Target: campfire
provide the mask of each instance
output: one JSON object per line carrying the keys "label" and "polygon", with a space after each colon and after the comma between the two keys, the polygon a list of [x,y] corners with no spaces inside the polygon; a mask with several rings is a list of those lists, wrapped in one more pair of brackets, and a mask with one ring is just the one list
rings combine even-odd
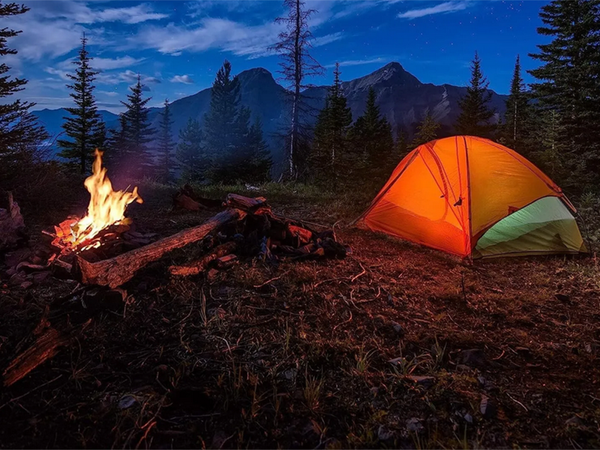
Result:
{"label": "campfire", "polygon": [[115,237],[127,230],[130,222],[124,215],[127,206],[136,200],[139,204],[143,202],[135,187],[132,192],[124,191],[114,191],[110,180],[107,175],[107,169],[101,165],[103,152],[96,150],[92,171],[92,175],[85,180],[84,184],[91,196],[86,216],[80,219],[76,217],[71,217],[64,221],[60,225],[55,227],[55,238],[52,244],[57,247],[62,249],[63,253],[72,251],[76,252],[99,247],[103,237]]}

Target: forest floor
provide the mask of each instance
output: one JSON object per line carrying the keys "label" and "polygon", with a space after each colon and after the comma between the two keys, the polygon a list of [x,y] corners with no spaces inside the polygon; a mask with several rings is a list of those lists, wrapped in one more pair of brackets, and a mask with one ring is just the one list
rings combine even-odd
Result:
{"label": "forest floor", "polygon": [[[600,445],[600,269],[595,258],[550,257],[499,259],[469,264],[439,252],[366,231],[345,227],[363,205],[348,208],[346,200],[284,190],[264,193],[277,213],[335,227],[339,240],[353,249],[347,259],[280,263],[276,268],[247,260],[209,281],[202,277],[174,278],[166,270],[169,265],[188,260],[194,246],[176,252],[146,269],[124,286],[129,295],[125,311],[99,316],[76,342],[9,388],[0,388],[0,447],[7,448],[368,448],[372,447],[431,448],[592,448]],[[47,303],[76,289],[77,282],[48,278],[26,289],[0,284],[0,370],[13,358],[19,342],[31,335]],[[169,214],[171,189],[156,186],[140,191],[146,203],[133,206],[131,214],[140,229],[167,235],[199,223],[210,213]],[[30,222],[33,236],[53,222]],[[227,189],[204,192],[221,199]]]}

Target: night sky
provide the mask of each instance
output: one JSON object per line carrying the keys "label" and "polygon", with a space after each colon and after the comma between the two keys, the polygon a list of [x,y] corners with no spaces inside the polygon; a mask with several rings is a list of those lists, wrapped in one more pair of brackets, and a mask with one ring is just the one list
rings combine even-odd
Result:
{"label": "night sky", "polygon": [[[98,76],[96,93],[99,107],[117,112],[128,88],[140,72],[152,98],[151,105],[156,107],[167,98],[172,101],[210,86],[217,70],[226,58],[232,63],[234,73],[254,67],[263,67],[275,73],[279,59],[266,49],[276,41],[280,29],[273,20],[284,12],[281,1],[230,0],[226,1],[43,1],[24,1],[32,10],[24,15],[4,20],[0,25],[24,30],[20,36],[9,43],[20,52],[17,56],[4,58],[13,68],[12,74],[31,80],[20,98],[38,102],[36,109],[61,107],[71,105],[65,83],[65,72],[73,70],[72,59],[77,53],[83,31],[89,36],[89,51],[95,58],[93,65],[103,72]],[[314,0],[306,3],[316,11],[311,22],[314,39],[313,55],[327,69],[327,75],[310,81],[316,84],[330,84],[333,65],[337,61],[342,65],[342,78],[348,80],[365,75],[392,61],[397,61],[424,83],[466,85],[469,80],[469,65],[475,51],[479,52],[484,73],[489,79],[491,88],[500,93],[507,93],[516,57],[520,53],[525,70],[538,65],[527,54],[536,51],[536,44],[547,42],[547,38],[537,35],[536,28],[541,25],[538,13],[544,1],[466,1],[341,0],[337,1]]]}

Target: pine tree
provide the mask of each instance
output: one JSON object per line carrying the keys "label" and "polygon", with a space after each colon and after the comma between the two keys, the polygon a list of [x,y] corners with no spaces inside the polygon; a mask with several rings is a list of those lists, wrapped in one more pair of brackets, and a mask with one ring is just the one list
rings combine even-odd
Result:
{"label": "pine tree", "polygon": [[302,118],[311,110],[302,97],[302,91],[309,86],[306,82],[307,78],[321,75],[324,69],[310,54],[312,35],[309,28],[309,19],[316,11],[306,8],[304,0],[284,0],[284,5],[288,10],[287,17],[276,18],[276,23],[285,25],[285,30],[279,34],[279,42],[270,48],[281,56],[282,60],[280,64],[282,77],[289,83],[290,114],[291,118],[289,130],[286,134],[287,160],[287,174],[289,178],[296,179],[304,173],[308,154],[309,128]]}
{"label": "pine tree", "polygon": [[189,119],[186,126],[180,130],[176,156],[182,170],[182,179],[185,181],[204,182],[205,180],[209,162],[205,149],[204,140],[204,135],[198,121],[194,119]]}
{"label": "pine tree", "polygon": [[403,128],[399,128],[397,136],[396,145],[396,151],[397,163],[407,155],[408,151],[408,136],[406,132]]}
{"label": "pine tree", "polygon": [[[38,149],[43,140],[47,138],[47,134],[43,128],[38,125],[35,118],[28,110],[36,104],[17,100],[13,102],[8,102],[7,98],[16,93],[22,91],[27,83],[26,79],[13,78],[8,74],[10,67],[3,62],[0,66],[0,188],[13,189],[16,175],[27,169],[37,157]],[[7,40],[20,34],[21,32],[5,27],[0,30],[0,57],[14,55],[18,52],[7,47]],[[14,3],[0,4],[0,18],[20,15],[25,13],[30,9],[25,6]]]}
{"label": "pine tree", "polygon": [[119,124],[118,128],[109,130],[106,145],[108,149],[103,156],[103,161],[106,167],[110,169],[116,167],[124,161],[126,156],[126,152],[129,147],[127,138],[128,134],[128,126],[126,117],[124,113],[120,113],[119,116]]}
{"label": "pine tree", "polygon": [[493,130],[493,126],[490,121],[494,117],[495,111],[489,108],[488,103],[490,102],[492,94],[488,89],[489,83],[481,71],[481,62],[476,51],[475,57],[471,65],[471,75],[470,86],[467,87],[467,93],[459,102],[461,112],[457,120],[455,128],[458,134],[485,137],[490,137]]}
{"label": "pine tree", "polygon": [[597,138],[597,128],[600,121],[600,33],[600,0],[554,0],[541,8],[540,16],[545,26],[538,28],[538,34],[554,37],[551,43],[538,45],[539,53],[529,55],[542,63],[541,67],[529,71],[538,81],[531,86],[538,105],[542,111],[552,110],[556,113],[554,117],[562,132],[558,138],[564,153],[560,157],[570,176],[570,180],[560,180],[575,188],[577,184],[579,189],[596,188],[600,183],[600,145]]}
{"label": "pine tree", "polygon": [[93,143],[94,147],[102,151],[106,150],[108,143],[108,134],[105,122],[101,120],[93,136]]}
{"label": "pine tree", "polygon": [[239,80],[231,77],[231,64],[226,60],[218,72],[212,87],[210,109],[204,120],[204,127],[206,146],[211,163],[209,178],[214,182],[222,182],[229,177],[227,171],[236,150],[239,146],[240,136],[245,131],[241,128],[239,116],[240,89]]}
{"label": "pine tree", "polygon": [[379,108],[376,104],[376,95],[374,90],[371,86],[368,93],[366,108],[364,114],[356,120],[351,132],[351,139],[356,147],[356,151],[362,164],[357,162],[356,166],[364,177],[366,186],[378,188],[384,183],[394,167],[398,162],[394,155],[394,143],[390,124],[385,117],[382,117]]}
{"label": "pine tree", "polygon": [[416,134],[413,139],[411,143],[411,148],[415,148],[436,139],[440,128],[440,124],[435,121],[429,110],[427,110],[426,114],[422,122],[418,125]]}
{"label": "pine tree", "polygon": [[171,117],[169,100],[165,100],[163,112],[161,114],[161,119],[159,131],[158,145],[158,149],[160,160],[160,165],[159,163],[161,179],[165,182],[169,182],[171,177],[172,156],[175,146],[172,136],[171,130],[173,123]]}
{"label": "pine tree", "polygon": [[527,91],[521,75],[521,70],[520,59],[518,56],[515,65],[513,77],[511,83],[510,94],[506,102],[506,110],[503,123],[500,128],[500,134],[499,138],[500,142],[528,158],[535,149],[535,141],[531,139],[535,128],[534,123],[533,109],[530,100],[530,93]]}
{"label": "pine tree", "polygon": [[127,147],[120,150],[125,156],[124,164],[127,166],[127,175],[137,178],[151,174],[154,166],[149,150],[148,145],[153,139],[155,131],[150,125],[148,121],[148,110],[146,105],[152,98],[143,99],[143,85],[139,74],[135,86],[130,87],[131,93],[127,95],[128,102],[120,102],[126,107],[123,124],[126,124],[125,133]]}
{"label": "pine tree", "polygon": [[99,134],[102,121],[97,111],[96,102],[93,92],[95,88],[93,83],[98,72],[90,67],[91,58],[87,49],[87,39],[84,34],[81,39],[81,47],[78,59],[73,62],[76,66],[75,74],[67,74],[68,78],[74,82],[66,86],[71,90],[70,96],[74,101],[76,107],[66,108],[71,117],[66,117],[63,126],[66,135],[69,139],[58,140],[58,145],[63,150],[57,155],[68,160],[70,165],[77,167],[81,174],[86,174],[91,165]]}
{"label": "pine tree", "polygon": [[259,183],[268,181],[270,178],[270,173],[272,166],[272,160],[268,145],[264,140],[262,122],[258,116],[249,129],[246,145],[249,150],[249,162],[247,171],[248,173],[247,181],[251,183]]}
{"label": "pine tree", "polygon": [[341,181],[353,167],[354,158],[348,144],[348,135],[352,122],[352,115],[346,99],[342,92],[339,64],[336,64],[333,84],[330,88],[325,107],[320,113],[315,129],[315,136],[310,161],[311,175],[316,181],[336,189],[340,187]]}

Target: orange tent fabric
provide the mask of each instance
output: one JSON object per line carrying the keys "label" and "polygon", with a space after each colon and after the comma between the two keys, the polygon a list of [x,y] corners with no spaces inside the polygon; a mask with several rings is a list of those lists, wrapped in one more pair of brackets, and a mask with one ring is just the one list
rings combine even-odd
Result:
{"label": "orange tent fabric", "polygon": [[[415,149],[404,158],[393,172],[389,180],[359,220],[372,230],[380,231],[464,257],[473,256],[478,241],[490,228],[511,214],[545,197],[556,197],[572,208],[559,187],[534,165],[515,151],[486,139],[469,136],[457,136],[430,142]],[[575,243],[566,247],[578,247],[580,236],[572,239]]]}

